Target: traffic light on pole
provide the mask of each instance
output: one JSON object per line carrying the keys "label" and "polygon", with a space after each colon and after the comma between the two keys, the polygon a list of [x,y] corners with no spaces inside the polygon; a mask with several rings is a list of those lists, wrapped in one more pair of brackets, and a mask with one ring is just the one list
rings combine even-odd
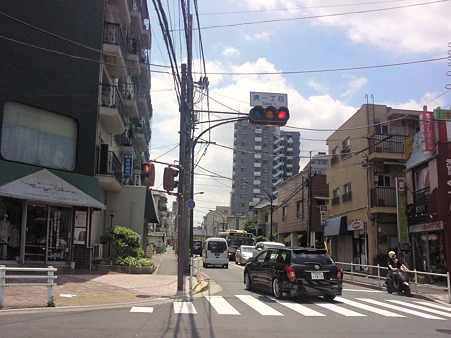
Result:
{"label": "traffic light on pole", "polygon": [[178,181],[174,180],[178,175],[179,171],[171,167],[167,167],[164,169],[163,186],[164,190],[169,191],[171,191],[175,189],[178,185]]}
{"label": "traffic light on pole", "polygon": [[141,185],[144,186],[153,186],[155,181],[155,167],[153,163],[144,162],[141,166]]}
{"label": "traffic light on pole", "polygon": [[281,126],[285,126],[289,118],[289,111],[287,107],[276,108],[272,106],[265,107],[259,106],[255,106],[250,110],[249,117],[249,122],[256,125],[264,125]]}

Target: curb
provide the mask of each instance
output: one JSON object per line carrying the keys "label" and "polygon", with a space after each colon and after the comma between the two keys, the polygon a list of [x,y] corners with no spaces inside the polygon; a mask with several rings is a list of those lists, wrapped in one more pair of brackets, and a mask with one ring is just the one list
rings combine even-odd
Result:
{"label": "curb", "polygon": [[193,291],[196,293],[199,293],[205,291],[209,286],[209,282],[201,277],[198,279],[200,280],[198,284],[194,287]]}

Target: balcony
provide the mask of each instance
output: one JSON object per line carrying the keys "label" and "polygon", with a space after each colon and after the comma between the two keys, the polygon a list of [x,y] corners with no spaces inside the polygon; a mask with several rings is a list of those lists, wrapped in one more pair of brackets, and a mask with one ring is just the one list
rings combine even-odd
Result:
{"label": "balcony", "polygon": [[349,192],[342,195],[342,201],[344,202],[351,201],[352,199],[352,192]]}
{"label": "balcony", "polygon": [[101,144],[98,153],[96,173],[97,179],[98,177],[100,187],[105,190],[115,192],[121,191],[122,187],[122,163],[113,151],[108,151],[108,144]]}
{"label": "balcony", "polygon": [[261,159],[262,157],[262,155],[260,154],[254,154],[254,159]]}
{"label": "balcony", "polygon": [[149,92],[146,88],[144,88],[140,90],[138,100],[139,115],[145,118],[146,119],[150,119],[152,116],[152,109],[151,100]]}
{"label": "balcony", "polygon": [[118,78],[126,78],[128,74],[127,70],[126,59],[128,55],[125,37],[122,27],[119,24],[106,22],[104,24],[103,46],[103,50],[106,66],[112,76]]}
{"label": "balcony", "polygon": [[144,19],[144,15],[141,0],[129,0],[129,7],[131,19],[130,29],[132,33],[139,34],[143,34],[144,26],[143,28]]}
{"label": "balcony", "polygon": [[396,208],[396,189],[393,187],[375,187],[370,190],[371,202],[371,207],[374,208],[379,207],[383,207]]}
{"label": "balcony", "polygon": [[[379,135],[375,134],[368,139],[369,143],[369,148],[370,160],[375,158],[392,159],[399,159],[404,152],[404,141],[410,136],[400,135]],[[385,139],[385,141],[381,141]]]}
{"label": "balcony", "polygon": [[101,105],[99,110],[100,120],[109,133],[116,135],[124,133],[125,129],[125,108],[120,95],[119,91],[117,87],[105,84],[101,84]]}
{"label": "balcony", "polygon": [[134,75],[139,76],[141,72],[140,63],[140,58],[142,50],[140,39],[139,35],[136,35],[129,38],[128,41],[127,67],[130,75]]}
{"label": "balcony", "polygon": [[349,146],[347,147],[341,151],[341,159],[344,160],[350,158],[352,155],[350,151],[350,147]]}
{"label": "balcony", "polygon": [[260,163],[254,163],[254,168],[261,168],[262,166],[262,164]]}
{"label": "balcony", "polygon": [[123,101],[125,108],[125,112],[127,117],[138,117],[138,108],[137,91],[136,87],[134,83],[122,83],[119,87],[120,92],[123,99]]}
{"label": "balcony", "polygon": [[255,137],[255,142],[262,142],[263,141],[262,137]]}
{"label": "balcony", "polygon": [[150,83],[150,78],[149,55],[147,50],[142,50],[139,59],[141,71],[141,77],[144,79],[145,83]]}
{"label": "balcony", "polygon": [[330,164],[333,165],[337,164],[339,162],[339,158],[338,155],[333,155],[330,161]]}
{"label": "balcony", "polygon": [[262,150],[262,146],[254,146],[254,150]]}

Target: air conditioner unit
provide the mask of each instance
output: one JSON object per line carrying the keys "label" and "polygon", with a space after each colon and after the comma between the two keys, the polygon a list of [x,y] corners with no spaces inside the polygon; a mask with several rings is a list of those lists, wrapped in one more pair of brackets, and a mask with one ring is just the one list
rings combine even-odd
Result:
{"label": "air conditioner unit", "polygon": [[103,244],[94,244],[93,247],[93,258],[98,259],[103,259]]}

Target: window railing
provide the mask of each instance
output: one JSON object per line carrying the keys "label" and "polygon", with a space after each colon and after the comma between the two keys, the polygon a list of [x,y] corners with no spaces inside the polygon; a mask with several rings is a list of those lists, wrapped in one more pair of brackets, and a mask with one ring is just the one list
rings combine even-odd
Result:
{"label": "window railing", "polygon": [[331,204],[332,205],[336,205],[340,204],[340,196],[338,196],[333,198],[332,197]]}
{"label": "window railing", "polygon": [[396,207],[396,189],[393,187],[375,187],[370,190],[371,200],[371,207]]}
{"label": "window railing", "polygon": [[122,182],[122,164],[116,154],[112,151],[108,151],[106,147],[100,147],[98,154],[98,158],[97,173],[103,175],[112,176],[116,178],[118,182]]}
{"label": "window railing", "polygon": [[333,155],[330,161],[331,163],[331,165],[333,165],[337,163],[338,163],[339,159],[338,155]]}
{"label": "window railing", "polygon": [[351,191],[349,192],[348,192],[342,195],[342,201],[344,202],[352,200],[352,191]]}
{"label": "window railing", "polygon": [[429,201],[430,197],[430,189],[428,186],[427,188],[421,189],[413,192],[413,196],[414,204],[416,204],[425,203]]}
{"label": "window railing", "polygon": [[121,117],[124,124],[125,124],[125,108],[119,91],[117,87],[118,86],[114,86],[106,84],[101,84],[101,106],[110,108],[114,108],[118,110],[119,114]]}

